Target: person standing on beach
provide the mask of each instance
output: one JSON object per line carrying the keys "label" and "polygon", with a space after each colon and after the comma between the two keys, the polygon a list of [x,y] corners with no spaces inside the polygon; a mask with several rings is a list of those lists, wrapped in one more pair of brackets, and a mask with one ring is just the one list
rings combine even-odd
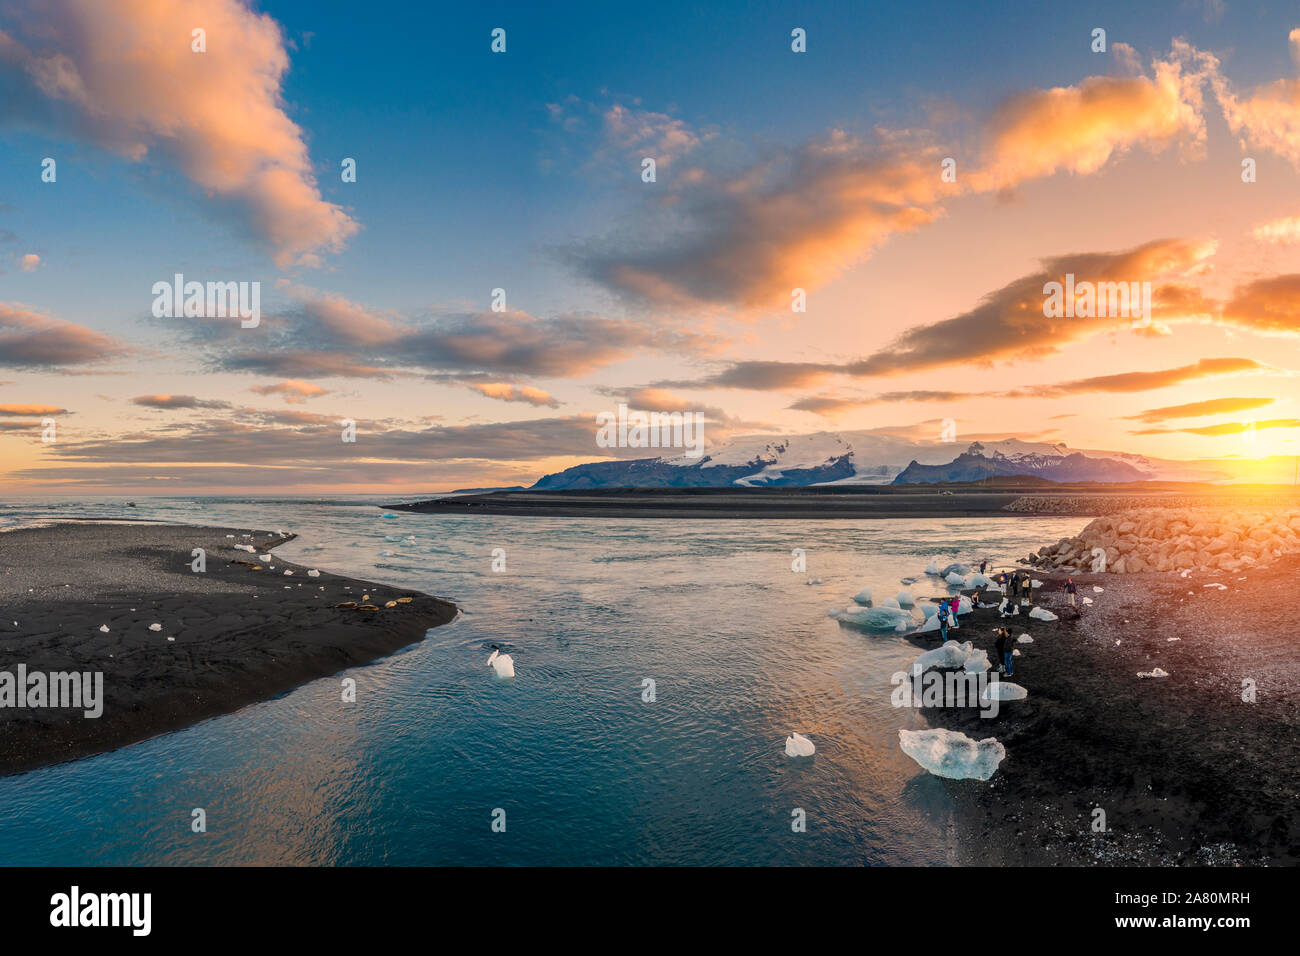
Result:
{"label": "person standing on beach", "polygon": [[1005,676],[1009,677],[1013,677],[1014,657],[1014,643],[1008,629],[1003,627],[1003,647],[1002,656]]}
{"label": "person standing on beach", "polygon": [[947,606],[946,602],[940,602],[938,612],[939,626],[941,637],[941,642],[946,642],[948,629]]}
{"label": "person standing on beach", "polygon": [[988,561],[986,557],[986,559],[982,560],[979,567],[979,570],[981,574],[985,573]]}
{"label": "person standing on beach", "polygon": [[997,637],[995,643],[997,670],[1000,674],[1004,672],[1006,667],[1005,661],[1009,632],[1006,627],[1000,627],[997,631]]}
{"label": "person standing on beach", "polygon": [[1077,587],[1071,576],[1067,581],[1066,588],[1068,602],[1071,607],[1076,607],[1076,599]]}
{"label": "person standing on beach", "polygon": [[1008,577],[1007,586],[1007,599],[1010,606],[1012,615],[1018,615],[1019,611],[1019,578],[1014,572]]}

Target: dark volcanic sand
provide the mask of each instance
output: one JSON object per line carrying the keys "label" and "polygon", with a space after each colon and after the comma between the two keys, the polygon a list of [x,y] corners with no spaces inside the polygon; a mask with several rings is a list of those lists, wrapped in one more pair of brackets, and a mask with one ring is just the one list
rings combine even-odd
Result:
{"label": "dark volcanic sand", "polygon": [[[422,639],[426,631],[455,617],[455,605],[430,596],[321,572],[319,577],[308,577],[306,567],[237,550],[235,544],[252,544],[260,555],[293,537],[246,529],[89,523],[0,532],[0,669],[15,673],[20,662],[32,671],[102,671],[105,703],[102,717],[87,720],[80,710],[0,708],[0,773],[8,773],[104,751],[194,723],[288,691],[304,682],[372,661]],[[367,595],[380,610],[338,609],[331,606]],[[205,548],[207,573],[191,572],[191,549]],[[383,605],[402,596],[414,599],[389,610]],[[262,566],[259,571],[234,561],[250,561]]]}
{"label": "dark volcanic sand", "polygon": [[[1026,701],[1002,702],[999,716],[981,720],[977,712],[934,708],[923,711],[930,725],[960,731],[975,739],[996,735],[1008,752],[991,781],[944,781],[956,800],[962,864],[1098,865],[1295,865],[1300,859],[1300,648],[1293,595],[1300,559],[1293,556],[1262,570],[1214,574],[1075,575],[1080,594],[1095,600],[1076,619],[1065,606],[1064,575],[1051,575],[1035,599],[1062,619],[1049,623],[1020,616],[1004,619],[1013,636],[1029,632],[1035,643],[1020,646],[1013,680],[1030,691]],[[974,610],[950,638],[973,641],[995,658],[993,629],[1003,622],[996,610]],[[1105,809],[1109,833],[1091,832],[1094,807]],[[1255,679],[1257,702],[1242,702],[1242,679]],[[926,649],[939,645],[938,636],[915,635],[912,642]],[[1159,666],[1169,677],[1139,679],[1136,674]],[[1210,582],[1226,583],[1228,591],[1202,587]]]}

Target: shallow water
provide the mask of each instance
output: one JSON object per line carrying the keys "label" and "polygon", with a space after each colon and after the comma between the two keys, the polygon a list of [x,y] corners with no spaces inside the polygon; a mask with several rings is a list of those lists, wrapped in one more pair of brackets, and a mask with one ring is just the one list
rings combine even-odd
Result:
{"label": "shallow water", "polygon": [[[1086,525],[1084,518],[821,521],[698,521],[398,515],[392,518],[362,499],[258,498],[136,499],[138,508],[123,508],[121,499],[18,499],[0,508],[0,526],[58,516],[125,517],[292,531],[301,537],[276,550],[290,561],[436,594],[457,602],[463,614],[404,652],[220,718],[100,756],[0,779],[0,864],[894,864],[948,863],[954,859],[947,791],[898,749],[897,728],[927,726],[917,714],[889,706],[890,679],[919,653],[899,637],[854,631],[825,616],[867,584],[879,599],[893,595],[935,555],[1003,564]],[[484,664],[494,641],[515,657],[516,679],[498,681]],[[818,751],[810,761],[788,760],[782,742],[793,729],[813,739]],[[923,577],[911,587],[918,597],[950,593],[939,579]],[[357,679],[357,703],[339,701],[343,676]],[[192,809],[206,811],[207,833],[191,832]],[[791,572],[794,548],[806,551],[807,573]],[[806,811],[807,831],[791,832],[794,809]],[[505,572],[492,570],[496,548],[505,549]],[[505,833],[491,829],[497,809],[504,811]],[[645,679],[654,680],[655,700],[643,701]]]}

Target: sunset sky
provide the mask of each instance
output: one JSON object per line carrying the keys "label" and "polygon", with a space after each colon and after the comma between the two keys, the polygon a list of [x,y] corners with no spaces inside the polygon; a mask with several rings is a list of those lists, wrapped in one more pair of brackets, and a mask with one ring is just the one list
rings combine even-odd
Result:
{"label": "sunset sky", "polygon": [[[874,429],[935,441],[946,417],[962,438],[1005,436],[1182,459],[1300,455],[1300,6],[1216,0],[1131,5],[766,3],[722,4],[418,4],[406,11],[325,0],[0,0],[0,488],[14,493],[421,492],[532,482],[543,474],[611,454],[595,444],[595,414],[618,406],[705,412],[710,443],[736,435]],[[1155,321],[1141,328],[1126,318],[1044,318],[1043,284],[1063,276],[1152,283]],[[246,330],[236,318],[154,318],[152,286],[178,273],[191,280],[261,282],[262,324]],[[342,420],[357,421],[357,443],[340,441]],[[807,312],[792,312],[792,288],[807,290]],[[57,421],[57,441],[41,441],[43,417]],[[791,51],[792,29],[806,30],[807,52]],[[642,182],[643,158],[656,159],[656,182]],[[490,311],[494,288],[505,289],[506,312]],[[506,30],[506,53],[491,52],[496,27]],[[205,30],[206,53],[191,51],[193,29]],[[1106,52],[1092,52],[1094,28],[1106,30]],[[344,159],[356,160],[356,182],[341,181]],[[41,180],[45,157],[56,160],[56,181]]]}

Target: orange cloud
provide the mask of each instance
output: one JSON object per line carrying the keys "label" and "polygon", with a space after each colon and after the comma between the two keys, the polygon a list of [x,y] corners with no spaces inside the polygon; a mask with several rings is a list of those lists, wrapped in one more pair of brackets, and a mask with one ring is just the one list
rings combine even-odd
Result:
{"label": "orange cloud", "polygon": [[254,386],[250,390],[256,393],[264,395],[281,395],[288,404],[300,403],[312,398],[328,394],[328,390],[321,386],[298,379],[290,379],[275,384],[260,386]]}
{"label": "orange cloud", "polygon": [[65,371],[67,367],[94,363],[125,354],[127,348],[117,340],[85,327],[51,317],[17,303],[0,302],[0,366],[15,368],[58,368]]}
{"label": "orange cloud", "polygon": [[[141,0],[116,0],[112,4],[77,0],[18,0],[23,12],[14,18],[20,34],[0,33],[0,69],[7,68],[23,81],[32,97],[60,103],[67,131],[137,162],[159,158],[176,167],[214,202],[240,210],[249,228],[269,245],[279,266],[318,264],[320,252],[337,252],[359,227],[342,208],[321,198],[302,132],[285,111],[281,89],[289,61],[280,27],[268,15],[255,13],[237,0],[187,0],[186,4]],[[206,30],[207,52],[192,52],[191,37],[194,28]]]}
{"label": "orange cloud", "polygon": [[549,393],[542,389],[530,386],[519,386],[506,383],[483,383],[469,386],[487,397],[510,402],[522,402],[536,406],[558,407],[560,403]]}

